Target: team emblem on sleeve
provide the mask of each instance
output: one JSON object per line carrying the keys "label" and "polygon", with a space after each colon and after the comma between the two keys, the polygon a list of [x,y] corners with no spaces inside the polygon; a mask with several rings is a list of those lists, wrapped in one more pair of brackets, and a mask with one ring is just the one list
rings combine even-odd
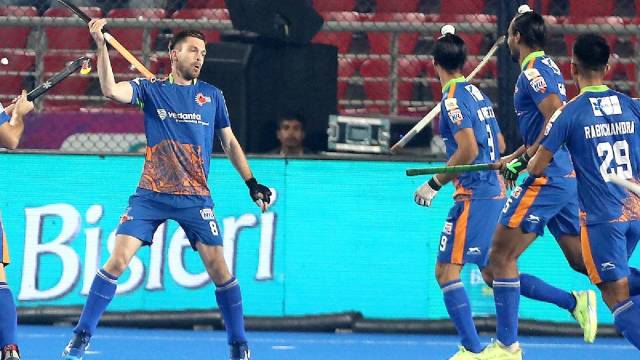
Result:
{"label": "team emblem on sleeve", "polygon": [[195,98],[196,103],[200,106],[202,106],[206,104],[211,102],[211,97],[207,96],[206,96],[202,93],[198,93]]}

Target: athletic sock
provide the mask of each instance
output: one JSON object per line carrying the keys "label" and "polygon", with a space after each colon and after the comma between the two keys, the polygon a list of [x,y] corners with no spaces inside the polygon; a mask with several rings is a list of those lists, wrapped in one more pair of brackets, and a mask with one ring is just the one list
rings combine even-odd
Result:
{"label": "athletic sock", "polygon": [[241,291],[237,279],[234,277],[222,285],[216,285],[216,300],[223,317],[229,344],[240,343],[246,343],[247,339],[245,334],[243,313]]}
{"label": "athletic sock", "polygon": [[17,314],[13,296],[6,282],[0,282],[0,349],[5,346],[11,344],[17,344]]}
{"label": "athletic sock", "polygon": [[532,299],[554,304],[569,311],[574,311],[576,304],[576,298],[570,293],[550,285],[539,278],[529,274],[520,274],[520,292],[522,296]]}
{"label": "athletic sock", "polygon": [[517,342],[518,324],[518,315],[520,291],[520,285],[519,278],[503,278],[501,279],[494,279],[493,283],[494,297],[496,309],[497,324],[496,329],[496,336],[498,341],[505,346],[509,346]]}
{"label": "athletic sock", "polygon": [[444,297],[444,301],[449,315],[454,324],[461,339],[461,344],[469,351],[479,354],[482,350],[479,337],[474,323],[468,297],[464,288],[464,286],[460,280],[454,280],[441,286]]}
{"label": "athletic sock", "polygon": [[616,305],[613,310],[614,322],[617,328],[627,340],[639,350],[640,350],[640,296],[634,296]]}
{"label": "athletic sock", "polygon": [[86,332],[91,336],[96,330],[98,322],[114,296],[117,288],[117,277],[108,273],[108,272],[101,268],[97,273],[94,279],[86,302],[79,321],[77,325],[74,329],[74,333]]}

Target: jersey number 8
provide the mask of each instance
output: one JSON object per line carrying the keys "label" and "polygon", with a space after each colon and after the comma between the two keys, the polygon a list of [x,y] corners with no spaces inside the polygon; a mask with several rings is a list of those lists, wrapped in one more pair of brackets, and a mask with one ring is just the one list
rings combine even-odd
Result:
{"label": "jersey number 8", "polygon": [[[612,144],[608,142],[603,142],[598,144],[597,147],[598,156],[604,159],[600,167],[600,171],[603,178],[606,182],[609,182],[609,175],[614,174],[625,179],[631,179],[633,176],[628,143],[624,140],[622,141],[618,141]],[[612,166],[611,163],[613,159],[617,165]]]}

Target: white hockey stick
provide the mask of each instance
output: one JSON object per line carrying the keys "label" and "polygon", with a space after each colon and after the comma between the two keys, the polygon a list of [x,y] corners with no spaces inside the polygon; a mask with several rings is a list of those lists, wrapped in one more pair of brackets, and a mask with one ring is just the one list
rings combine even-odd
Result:
{"label": "white hockey stick", "polygon": [[620,177],[614,174],[609,174],[608,176],[610,181],[615,184],[621,186],[634,193],[640,196],[640,185],[627,180]]}

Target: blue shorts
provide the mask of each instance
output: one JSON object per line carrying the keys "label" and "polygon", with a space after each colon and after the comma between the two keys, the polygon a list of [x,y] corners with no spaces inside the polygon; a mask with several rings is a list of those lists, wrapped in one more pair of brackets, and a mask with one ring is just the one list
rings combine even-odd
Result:
{"label": "blue shorts", "polygon": [[211,200],[203,206],[189,207],[176,207],[165,203],[142,197],[138,195],[132,195],[129,199],[129,205],[122,217],[116,233],[120,235],[128,235],[139,239],[147,245],[152,243],[153,235],[158,227],[168,219],[175,220],[182,227],[194,251],[196,242],[208,245],[222,246],[223,240],[213,210],[213,204]]}
{"label": "blue shorts", "polygon": [[616,281],[630,275],[628,260],[632,254],[637,244],[640,233],[640,221],[630,221],[628,222],[608,222],[596,224],[581,225],[581,237],[582,253],[589,277],[592,283],[597,284],[604,282]]}
{"label": "blue shorts", "polygon": [[10,261],[9,251],[7,239],[4,230],[1,219],[0,221],[0,237],[2,238],[2,242],[0,246],[0,261],[4,266],[9,265]]}
{"label": "blue shorts", "polygon": [[473,200],[457,201],[449,212],[444,228],[441,234],[438,257],[438,262],[456,264],[474,263],[482,268],[486,266],[489,251],[498,218],[505,201],[504,199],[471,199]]}
{"label": "blue shorts", "polygon": [[524,180],[522,184],[514,189],[506,203],[500,217],[499,223],[508,228],[519,228],[525,233],[535,233],[540,236],[544,233],[545,225],[555,238],[559,239],[562,235],[573,235],[577,237],[580,233],[579,210],[577,188],[577,183],[575,177],[541,177],[535,178],[530,176]]}

